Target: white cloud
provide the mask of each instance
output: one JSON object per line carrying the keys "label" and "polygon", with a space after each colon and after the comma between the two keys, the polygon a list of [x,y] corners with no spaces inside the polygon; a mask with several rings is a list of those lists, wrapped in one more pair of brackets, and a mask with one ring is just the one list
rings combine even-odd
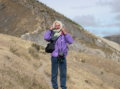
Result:
{"label": "white cloud", "polygon": [[84,15],[82,16],[76,16],[74,19],[74,21],[86,27],[90,27],[88,26],[93,27],[99,26],[98,25],[98,24],[94,16],[90,15]]}
{"label": "white cloud", "polygon": [[[95,34],[99,35],[103,34],[104,36],[106,32],[107,36],[108,34],[115,33],[115,32],[118,33],[118,30],[114,30],[114,28],[116,28],[120,30],[119,27],[120,29],[120,0],[68,0],[70,1],[66,0],[57,0],[59,1],[53,0],[39,0],[41,1],[57,11],[63,14],[68,17],[77,22],[81,25],[86,28],[88,28],[88,30],[90,30],[94,32],[95,32]],[[89,28],[90,27],[92,28]],[[93,30],[94,28],[94,31]],[[99,29],[101,30],[98,30]],[[105,30],[102,30],[103,29]]]}
{"label": "white cloud", "polygon": [[119,14],[114,18],[118,21],[120,21],[120,14]]}
{"label": "white cloud", "polygon": [[101,0],[99,1],[99,5],[104,6],[109,6],[110,7],[112,12],[116,13],[120,13],[120,0],[103,0],[105,1]]}

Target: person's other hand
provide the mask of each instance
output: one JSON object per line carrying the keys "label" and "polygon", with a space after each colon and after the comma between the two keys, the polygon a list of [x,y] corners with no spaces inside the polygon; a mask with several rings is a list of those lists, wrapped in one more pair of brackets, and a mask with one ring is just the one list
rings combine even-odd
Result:
{"label": "person's other hand", "polygon": [[67,32],[65,28],[63,26],[62,30],[65,35]]}

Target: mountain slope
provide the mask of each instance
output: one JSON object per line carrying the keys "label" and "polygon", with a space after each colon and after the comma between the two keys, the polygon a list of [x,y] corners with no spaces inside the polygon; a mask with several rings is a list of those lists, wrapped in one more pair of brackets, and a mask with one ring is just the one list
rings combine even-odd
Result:
{"label": "mountain slope", "polygon": [[106,58],[109,58],[119,62],[120,58],[120,47],[119,45],[115,43],[111,45],[110,45],[108,40],[107,42],[102,38],[98,37],[88,32],[82,27],[71,20],[67,18],[61,14],[48,7],[42,3],[35,0],[0,0],[0,32],[6,34],[7,34],[19,37],[26,40],[30,40],[45,47],[46,46],[46,42],[43,39],[43,35],[44,33],[52,23],[53,21],[57,19],[62,21],[64,23],[65,27],[70,34],[72,35],[75,40],[74,44],[70,46],[72,50],[80,51],[83,52],[96,55],[103,56]]}
{"label": "mountain slope", "polygon": [[[0,88],[3,89],[51,89],[51,66],[50,55],[45,53],[44,51],[44,47],[37,45],[36,44],[29,41],[22,40],[22,39],[11,36],[0,34],[0,60]],[[67,77],[67,83],[68,89],[119,89],[120,87],[120,63],[116,62],[112,60],[104,59],[104,57],[100,57],[95,55],[92,55],[84,53],[73,51],[69,51],[69,54],[67,58],[67,63],[68,65],[67,70],[68,68]]]}
{"label": "mountain slope", "polygon": [[51,86],[51,66],[50,55],[46,53],[45,53],[44,49],[45,47],[47,42],[43,39],[43,35],[44,33],[52,23],[56,19],[60,20],[64,23],[67,30],[73,37],[75,41],[73,42],[75,43],[70,46],[69,45],[70,49],[67,58],[68,71],[67,74],[67,83],[68,89],[120,89],[120,53],[120,45],[111,41],[105,39],[101,37],[98,37],[88,32],[82,27],[59,13],[48,7],[42,3],[37,1],[38,0],[0,0],[0,56],[0,89],[52,89]]}
{"label": "mountain slope", "polygon": [[112,41],[116,42],[120,44],[120,35],[114,35],[110,36],[103,37],[105,38]]}
{"label": "mountain slope", "polygon": [[31,48],[31,43],[29,42],[25,42],[25,41],[18,38],[13,37],[5,35],[0,34],[0,38],[3,38],[1,39],[0,40],[0,89],[45,89],[49,88],[45,80],[41,74],[42,73],[37,72],[37,68],[40,67],[41,67],[42,64],[41,59],[36,58],[31,56],[30,52],[28,51],[31,49],[27,50],[30,46]]}

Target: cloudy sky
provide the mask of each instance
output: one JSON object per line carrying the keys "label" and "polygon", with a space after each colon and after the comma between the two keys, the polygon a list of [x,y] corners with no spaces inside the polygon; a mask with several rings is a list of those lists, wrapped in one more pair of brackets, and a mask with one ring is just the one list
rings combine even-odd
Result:
{"label": "cloudy sky", "polygon": [[90,32],[95,34],[99,36],[105,36],[109,35],[120,34],[120,0],[38,0],[44,3],[48,6],[59,12],[63,14],[74,21],[80,24],[81,25]]}

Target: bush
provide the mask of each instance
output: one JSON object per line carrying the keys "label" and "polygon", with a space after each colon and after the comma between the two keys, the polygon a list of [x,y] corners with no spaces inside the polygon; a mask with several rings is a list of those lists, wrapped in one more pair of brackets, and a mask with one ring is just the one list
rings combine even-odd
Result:
{"label": "bush", "polygon": [[39,58],[39,56],[38,52],[35,48],[31,47],[30,46],[29,50],[28,50],[32,57],[37,58]]}
{"label": "bush", "polygon": [[32,43],[32,47],[36,49],[38,52],[40,49],[40,45],[36,44],[37,43]]}

